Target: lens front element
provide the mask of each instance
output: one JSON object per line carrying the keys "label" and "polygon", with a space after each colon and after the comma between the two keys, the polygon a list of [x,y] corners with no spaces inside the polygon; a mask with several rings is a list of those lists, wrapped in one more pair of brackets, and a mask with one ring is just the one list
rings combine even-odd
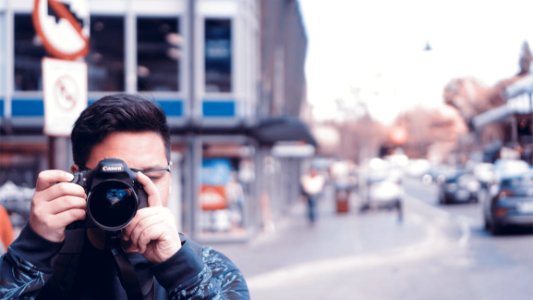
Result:
{"label": "lens front element", "polygon": [[97,185],[93,188],[88,196],[88,210],[90,216],[96,224],[106,230],[118,231],[125,227],[135,215],[137,210],[137,196],[132,187],[122,181],[114,180],[107,180]]}

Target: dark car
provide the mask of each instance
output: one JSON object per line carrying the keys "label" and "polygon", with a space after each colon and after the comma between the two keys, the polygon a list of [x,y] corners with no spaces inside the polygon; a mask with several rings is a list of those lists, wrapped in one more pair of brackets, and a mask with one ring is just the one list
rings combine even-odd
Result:
{"label": "dark car", "polygon": [[483,203],[484,227],[495,235],[501,233],[503,228],[511,225],[528,226],[533,225],[533,173],[529,171],[519,174],[515,174],[500,178],[496,184],[491,189],[490,195]]}
{"label": "dark car", "polygon": [[460,170],[448,173],[442,176],[437,179],[439,189],[438,200],[440,204],[458,203],[477,202],[480,188],[480,183],[471,172]]}

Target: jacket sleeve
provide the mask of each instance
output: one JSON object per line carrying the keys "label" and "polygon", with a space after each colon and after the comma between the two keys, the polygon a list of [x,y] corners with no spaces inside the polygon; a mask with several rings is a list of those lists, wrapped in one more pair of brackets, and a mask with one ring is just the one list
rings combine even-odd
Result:
{"label": "jacket sleeve", "polygon": [[0,299],[35,298],[43,287],[52,274],[52,259],[61,248],[62,243],[56,243],[45,240],[34,232],[27,224],[18,237],[10,246],[7,252],[0,259]]}
{"label": "jacket sleeve", "polygon": [[166,290],[170,299],[250,299],[248,288],[245,280],[239,269],[225,255],[210,248],[205,248],[201,247],[190,240],[186,240],[183,244],[181,249],[172,257],[168,260],[155,266],[153,271],[158,281]]}

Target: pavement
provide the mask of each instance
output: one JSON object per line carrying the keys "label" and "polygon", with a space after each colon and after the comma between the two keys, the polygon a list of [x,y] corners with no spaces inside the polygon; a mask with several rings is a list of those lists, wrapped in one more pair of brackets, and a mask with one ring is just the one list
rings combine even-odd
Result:
{"label": "pavement", "polygon": [[[351,299],[344,296],[332,297],[331,291],[320,283],[330,282],[340,274],[364,274],[365,270],[374,267],[391,267],[391,272],[395,272],[395,263],[408,260],[413,256],[419,256],[423,250],[429,234],[417,215],[406,209],[403,221],[399,221],[396,211],[372,211],[360,213],[352,207],[348,213],[340,214],[335,211],[335,204],[332,198],[322,198],[318,206],[319,216],[317,223],[312,226],[307,222],[304,203],[297,202],[282,219],[277,220],[273,229],[261,232],[245,243],[217,244],[213,246],[231,258],[241,270],[247,280],[253,299],[295,299],[299,297],[307,299]],[[339,280],[335,280],[330,284],[334,284]]]}

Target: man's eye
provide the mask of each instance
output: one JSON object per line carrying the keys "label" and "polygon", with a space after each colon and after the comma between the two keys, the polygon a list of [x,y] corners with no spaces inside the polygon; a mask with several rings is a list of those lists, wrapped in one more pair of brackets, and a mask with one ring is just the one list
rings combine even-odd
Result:
{"label": "man's eye", "polygon": [[150,173],[146,174],[147,177],[154,181],[157,180],[161,179],[163,176],[163,174],[148,174]]}

